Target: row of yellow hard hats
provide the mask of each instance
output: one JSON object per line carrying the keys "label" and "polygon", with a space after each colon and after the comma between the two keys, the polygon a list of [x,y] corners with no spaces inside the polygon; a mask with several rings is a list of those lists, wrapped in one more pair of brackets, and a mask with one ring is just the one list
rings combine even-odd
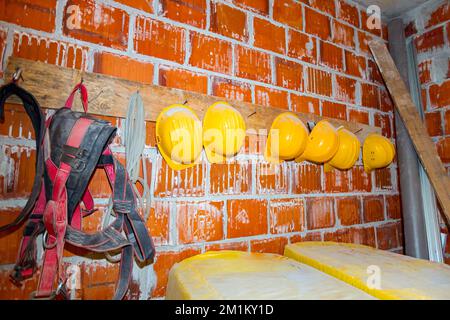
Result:
{"label": "row of yellow hard hats", "polygon": [[171,168],[177,170],[184,169],[195,165],[201,154],[204,145],[208,160],[212,163],[222,163],[228,158],[237,154],[244,144],[246,128],[244,120],[241,114],[234,108],[225,102],[216,102],[207,109],[202,123],[192,109],[185,105],[175,104],[168,107],[163,110],[158,117],[156,123],[156,135],[157,145],[163,157]]}
{"label": "row of yellow hard hats", "polygon": [[[265,152],[265,157],[269,162],[278,163],[285,161],[294,160],[298,162],[308,161],[320,164],[324,163],[327,171],[333,168],[343,170],[347,170],[354,166],[359,157],[361,144],[358,139],[354,134],[343,127],[336,128],[327,121],[323,120],[317,123],[309,135],[308,130],[304,124],[294,113],[287,112],[281,114],[274,120],[267,140]],[[363,151],[363,159],[365,170],[369,172],[374,169],[382,168],[387,166],[393,161],[395,154],[395,149],[392,143],[386,138],[377,134],[370,134],[364,142]]]}
{"label": "row of yellow hard hats", "polygon": [[[239,152],[245,141],[246,127],[242,115],[234,108],[225,102],[216,102],[207,109],[202,123],[192,109],[185,105],[176,104],[164,109],[157,118],[156,125],[156,137],[159,150],[170,167],[176,170],[184,169],[195,165],[204,146],[208,160],[212,163],[222,163]],[[299,162],[308,161],[315,163],[325,163],[327,170],[334,168],[342,170],[350,169],[358,160],[360,151],[360,142],[354,134],[342,127],[337,129],[327,121],[323,120],[317,123],[310,134],[302,121],[294,113],[286,112],[281,114],[273,121],[267,141],[264,155],[269,162],[276,163],[292,160]],[[367,171],[388,166],[392,161],[395,155],[395,148],[388,139],[376,134],[371,134],[366,140],[363,147],[363,156],[364,166]]]}

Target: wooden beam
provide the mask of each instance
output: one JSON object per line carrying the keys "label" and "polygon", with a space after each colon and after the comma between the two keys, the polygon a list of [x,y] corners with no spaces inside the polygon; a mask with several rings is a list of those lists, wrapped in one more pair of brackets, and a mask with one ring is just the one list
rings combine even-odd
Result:
{"label": "wooden beam", "polygon": [[430,137],[422,120],[412,100],[409,92],[384,42],[377,40],[373,40],[368,44],[371,50],[379,67],[388,89],[394,101],[395,106],[410,136],[420,160],[427,174],[434,189],[440,204],[448,221],[450,222],[450,180],[437,152],[435,145]]}
{"label": "wooden beam", "polygon": [[[105,75],[86,72],[28,60],[10,56],[4,78],[9,81],[16,68],[21,67],[25,81],[19,84],[34,95],[43,107],[55,109],[63,106],[67,97],[72,89],[82,78],[89,92],[89,113],[100,115],[112,116],[125,118],[130,95],[139,90],[144,102],[146,120],[155,121],[162,109],[174,103],[183,103],[187,101],[187,105],[194,109],[201,120],[208,106],[213,103],[225,99],[176,89],[152,85],[147,85]],[[237,101],[228,102],[240,111],[246,121],[247,129],[259,130],[264,129],[268,130],[276,116],[286,110],[273,108]],[[349,122],[333,119],[328,119],[334,126],[344,126],[358,136],[362,142],[369,133],[375,132],[380,133],[381,129],[353,122]],[[316,122],[325,118],[312,114],[295,113],[305,122],[312,121]],[[81,111],[81,107],[79,103],[74,109]]]}

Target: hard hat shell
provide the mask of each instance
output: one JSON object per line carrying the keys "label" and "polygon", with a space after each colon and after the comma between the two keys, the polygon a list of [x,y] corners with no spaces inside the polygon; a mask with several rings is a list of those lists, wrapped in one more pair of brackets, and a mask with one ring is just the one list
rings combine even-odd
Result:
{"label": "hard hat shell", "polygon": [[395,148],[393,144],[390,140],[385,137],[378,134],[372,133],[366,139],[363,146],[363,157],[364,167],[366,172],[370,172],[375,169],[383,168],[389,166],[392,162],[395,156]]}
{"label": "hard hat shell", "polygon": [[223,163],[226,159],[235,155],[238,153],[244,144],[245,140],[245,134],[246,128],[244,120],[240,112],[226,102],[220,101],[211,105],[206,112],[203,121],[203,144],[207,158],[212,163]]}
{"label": "hard hat shell", "polygon": [[175,170],[179,170],[194,166],[201,155],[202,147],[202,124],[192,109],[187,106],[179,104],[174,104],[164,109],[159,115],[156,121],[156,134],[157,146],[163,157],[171,168]]}
{"label": "hard hat shell", "polygon": [[301,156],[296,159],[296,162],[309,161],[315,163],[324,163],[328,161],[337,153],[339,146],[339,137],[336,128],[327,121],[325,120],[320,120],[313,129],[307,140],[307,144],[306,148],[304,152]]}
{"label": "hard hat shell", "polygon": [[331,171],[333,167],[340,170],[347,170],[353,167],[359,157],[360,153],[361,144],[357,137],[351,132],[343,127],[338,128],[339,144],[339,148],[337,152],[330,161],[325,164],[325,172]]}
{"label": "hard hat shell", "polygon": [[301,120],[294,113],[288,112],[284,112],[277,116],[273,122],[268,137],[264,155],[266,160],[272,163],[279,163],[288,160],[293,160],[297,157],[302,154],[305,149],[308,132],[307,128]]}

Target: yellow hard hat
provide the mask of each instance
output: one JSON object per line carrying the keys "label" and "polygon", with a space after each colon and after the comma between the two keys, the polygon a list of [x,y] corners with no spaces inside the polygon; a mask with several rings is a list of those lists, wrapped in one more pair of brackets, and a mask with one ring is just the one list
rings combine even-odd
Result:
{"label": "yellow hard hat", "polygon": [[378,134],[373,133],[369,134],[364,143],[363,148],[363,159],[365,171],[368,172],[372,171],[372,170],[386,167],[391,164],[395,156],[395,148],[390,140]]}
{"label": "yellow hard hat", "polygon": [[245,141],[245,132],[246,128],[244,120],[240,112],[227,103],[222,101],[212,104],[206,111],[203,121],[203,144],[205,148],[205,152],[208,159],[211,163],[223,163],[226,159],[235,155],[240,151]]}
{"label": "yellow hard hat", "polygon": [[159,115],[156,122],[156,139],[158,148],[163,157],[171,168],[175,170],[179,170],[194,166],[201,155],[202,147],[202,124],[192,109],[187,106],[179,104],[174,104],[164,109]]}
{"label": "yellow hard hat", "polygon": [[322,120],[317,123],[309,136],[308,136],[306,149],[302,155],[296,159],[296,162],[309,161],[315,163],[323,163],[328,161],[337,153],[339,146],[339,137],[336,128],[327,121],[326,120]]}
{"label": "yellow hard hat", "polygon": [[330,161],[325,164],[325,170],[326,172],[330,171],[334,168],[341,170],[347,170],[354,166],[359,157],[360,153],[361,144],[357,137],[351,132],[343,127],[338,128],[339,144],[339,148],[337,152]]}
{"label": "yellow hard hat", "polygon": [[308,134],[308,130],[302,121],[293,113],[289,112],[285,112],[277,116],[273,122],[268,137],[264,155],[266,160],[273,163],[279,163],[286,160],[292,160],[302,154],[305,149]]}

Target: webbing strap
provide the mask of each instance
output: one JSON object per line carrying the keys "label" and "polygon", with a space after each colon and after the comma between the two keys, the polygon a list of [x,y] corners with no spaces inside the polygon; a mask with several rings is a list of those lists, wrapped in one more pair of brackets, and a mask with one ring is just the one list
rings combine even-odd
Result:
{"label": "webbing strap", "polygon": [[39,196],[43,178],[44,166],[43,154],[41,150],[41,147],[44,135],[45,127],[45,118],[36,99],[30,93],[13,83],[6,84],[0,88],[0,118],[4,120],[4,105],[9,97],[13,95],[17,96],[22,102],[26,112],[31,120],[35,132],[36,142],[36,162],[35,164],[36,170],[31,194],[24,208],[14,221],[4,226],[0,226],[0,232],[4,231],[17,226],[23,222],[30,215]]}
{"label": "webbing strap", "polygon": [[[70,154],[63,154],[59,167],[53,179],[53,187],[52,198],[48,201],[44,212],[43,219],[48,235],[45,245],[47,249],[45,250],[43,267],[35,297],[37,298],[48,297],[53,294],[53,286],[57,271],[59,283],[63,283],[65,277],[62,268],[62,259],[65,237],[67,226],[67,196],[66,183],[71,171],[71,160],[75,157]],[[69,147],[78,149],[90,125],[94,121],[86,118],[79,118],[72,128],[66,144]],[[48,158],[46,162],[52,162]]]}

